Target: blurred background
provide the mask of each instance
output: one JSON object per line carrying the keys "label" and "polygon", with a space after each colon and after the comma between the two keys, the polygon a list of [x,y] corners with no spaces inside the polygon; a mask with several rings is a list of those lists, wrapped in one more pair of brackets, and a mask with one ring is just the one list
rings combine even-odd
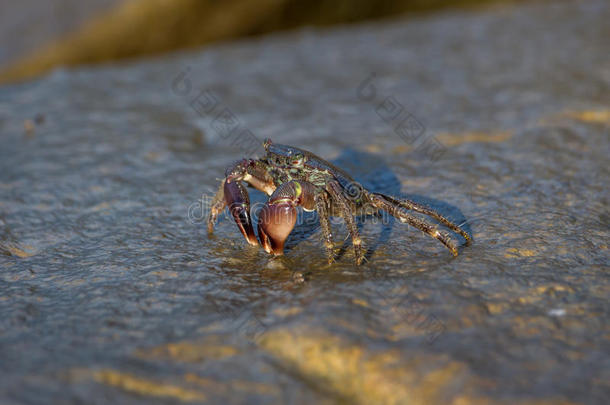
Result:
{"label": "blurred background", "polygon": [[24,0],[17,2],[0,0],[0,82],[18,81],[38,75],[55,67],[97,63],[153,55],[180,49],[198,47],[206,44],[305,26],[324,26],[370,20],[399,15],[425,13],[445,8],[478,7],[492,3],[509,2],[498,0],[302,0],[65,0]]}

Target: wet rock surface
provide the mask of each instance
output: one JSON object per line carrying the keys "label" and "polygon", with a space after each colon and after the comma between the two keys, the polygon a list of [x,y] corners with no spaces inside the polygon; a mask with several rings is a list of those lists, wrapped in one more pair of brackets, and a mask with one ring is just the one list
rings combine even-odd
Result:
{"label": "wet rock surface", "polygon": [[[364,25],[321,31],[302,31],[236,43],[146,62],[56,72],[42,80],[0,89],[0,396],[6,404],[89,403],[424,403],[604,403],[610,394],[608,207],[610,99],[609,7],[605,1],[547,3]],[[316,215],[307,214],[290,237],[285,257],[273,261],[260,249],[249,247],[226,215],[210,239],[200,218],[228,163],[260,150],[248,140],[269,138],[310,150],[345,168],[369,189],[422,201],[467,227],[475,241],[455,258],[436,241],[391,219],[362,218],[361,232],[368,249],[368,263],[356,268],[344,225],[333,221],[338,260],[328,267]],[[265,201],[262,193],[251,192],[254,203]],[[224,110],[235,119],[217,119]],[[237,121],[239,132],[227,133]]]}

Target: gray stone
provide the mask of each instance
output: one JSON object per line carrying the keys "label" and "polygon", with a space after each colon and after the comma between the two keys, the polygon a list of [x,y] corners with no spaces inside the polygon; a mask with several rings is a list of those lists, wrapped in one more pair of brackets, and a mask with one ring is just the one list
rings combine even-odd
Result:
{"label": "gray stone", "polygon": [[[140,403],[207,400],[212,403],[306,403],[341,400],[410,403],[511,403],[528,401],[602,403],[609,397],[608,212],[610,93],[608,2],[548,2],[320,30],[305,30],[237,42],[144,62],[57,71],[37,81],[0,88],[0,403]],[[345,168],[369,189],[419,200],[467,226],[475,241],[455,258],[435,240],[391,219],[363,219],[361,231],[369,252],[367,264],[356,268],[343,224],[333,221],[340,258],[329,268],[315,216],[307,214],[290,238],[285,257],[273,261],[262,250],[249,247],[226,215],[212,237],[208,238],[202,218],[227,164],[246,155],[261,153],[252,140],[267,138],[313,151]],[[253,203],[264,202],[264,195],[252,191]],[[372,378],[352,383],[360,374]]]}

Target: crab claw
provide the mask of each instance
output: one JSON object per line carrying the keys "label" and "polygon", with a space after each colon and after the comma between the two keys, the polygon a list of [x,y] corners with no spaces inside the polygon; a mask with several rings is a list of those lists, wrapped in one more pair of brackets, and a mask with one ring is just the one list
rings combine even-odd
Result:
{"label": "crab claw", "polygon": [[226,203],[239,229],[249,244],[256,246],[258,245],[258,241],[255,235],[250,215],[250,204],[247,191],[243,185],[238,181],[233,181],[226,179],[224,186],[224,195]]}
{"label": "crab claw", "polygon": [[276,202],[268,202],[263,208],[260,213],[258,226],[259,236],[263,247],[266,252],[275,255],[282,255],[285,241],[296,224],[297,216],[297,211],[292,202],[284,200]]}

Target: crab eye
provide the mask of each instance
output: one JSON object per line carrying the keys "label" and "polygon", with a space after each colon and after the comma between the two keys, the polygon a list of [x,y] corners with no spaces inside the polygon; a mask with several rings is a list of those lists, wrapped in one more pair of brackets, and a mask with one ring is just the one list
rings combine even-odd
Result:
{"label": "crab eye", "polygon": [[304,162],[304,158],[303,154],[299,153],[296,153],[291,159],[291,164],[294,166],[302,166]]}

